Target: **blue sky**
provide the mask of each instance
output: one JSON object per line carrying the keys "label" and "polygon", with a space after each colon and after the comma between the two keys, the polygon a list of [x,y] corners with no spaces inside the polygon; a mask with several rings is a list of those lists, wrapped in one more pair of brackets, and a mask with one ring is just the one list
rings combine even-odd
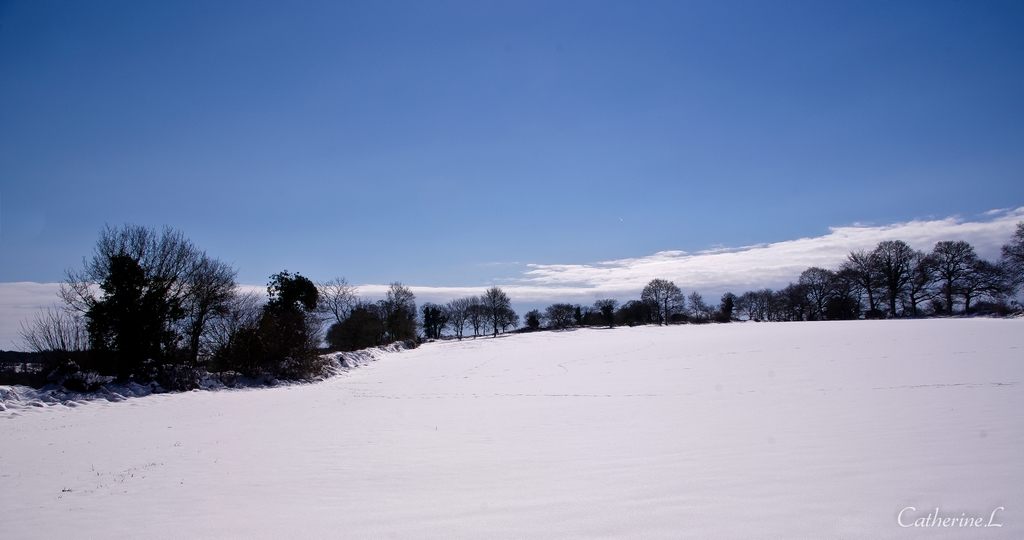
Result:
{"label": "blue sky", "polygon": [[435,287],[471,287],[523,278],[536,265],[585,265],[651,256],[659,252],[747,246],[829,235],[831,227],[941,221],[951,216],[984,221],[986,210],[1024,207],[1024,4],[1019,2],[823,3],[500,3],[20,2],[0,2],[0,282],[55,282],[89,252],[103,223],[179,228],[203,249],[237,266],[242,283],[264,284],[270,274],[287,268],[321,281],[341,275],[358,284],[404,283]]}

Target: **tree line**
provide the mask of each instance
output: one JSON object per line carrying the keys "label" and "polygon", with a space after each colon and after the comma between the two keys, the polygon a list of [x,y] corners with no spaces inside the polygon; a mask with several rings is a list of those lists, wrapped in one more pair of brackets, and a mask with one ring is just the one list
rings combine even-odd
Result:
{"label": "tree line", "polygon": [[966,241],[940,241],[928,252],[914,249],[901,240],[882,241],[871,251],[862,250],[851,252],[836,269],[812,267],[802,272],[796,282],[776,291],[765,289],[746,292],[734,299],[737,312],[748,320],[775,321],[872,319],[982,313],[1005,315],[1019,310],[1020,306],[1013,298],[1024,284],[1024,224],[1019,222],[1011,241],[1003,246],[999,261],[989,261],[978,256],[974,247]]}
{"label": "tree line", "polygon": [[423,303],[418,310],[414,293],[401,283],[392,283],[381,301],[361,299],[343,277],[320,283],[286,270],[270,276],[265,295],[243,291],[237,284],[235,268],[207,254],[174,229],[155,230],[133,225],[102,229],[92,255],[84,259],[82,268],[68,270],[59,294],[63,305],[43,311],[20,328],[23,341],[44,362],[45,381],[74,390],[92,390],[111,380],[157,385],[168,390],[195,388],[213,373],[222,378],[303,379],[322,375],[326,366],[322,353],[326,350],[351,351],[400,341],[414,347],[420,339],[462,338],[571,327],[722,322],[868,319],[982,313],[1006,314],[1021,308],[1012,298],[1024,284],[1024,226],[1021,222],[997,262],[983,260],[967,241],[939,241],[930,252],[918,251],[901,240],[881,241],[872,251],[853,251],[836,269],[810,267],[796,281],[779,290],[764,289],[722,295],[717,305],[708,304],[696,290],[687,295],[671,280],[653,279],[634,300],[600,299],[590,306],[558,302],[520,316],[512,309],[510,297],[499,287],[491,287],[481,295],[454,299],[444,304]]}
{"label": "tree line", "polygon": [[20,333],[27,347],[42,357],[48,381],[73,390],[88,391],[112,380],[158,385],[169,390],[196,388],[209,371],[253,377],[302,378],[321,372],[318,290],[308,278],[285,271],[272,275],[265,296],[241,292],[235,280],[237,272],[232,266],[208,255],[179,232],[167,227],[160,233],[148,228],[131,225],[102,229],[92,255],[84,259],[82,269],[69,269],[58,293],[64,305],[42,311],[33,321],[22,324]]}
{"label": "tree line", "polygon": [[384,299],[374,303],[361,300],[355,295],[355,288],[347,283],[344,278],[337,278],[322,285],[321,290],[324,304],[334,320],[326,332],[326,341],[331,349],[349,351],[397,341],[415,340],[419,336],[418,329],[422,328],[423,336],[429,339],[440,338],[443,330],[448,329],[460,340],[468,329],[472,329],[474,337],[489,333],[496,335],[518,326],[519,317],[511,307],[511,302],[506,293],[497,287],[490,288],[482,295],[455,299],[443,305],[428,302],[423,304],[418,318],[414,293],[399,283],[391,283]]}
{"label": "tree line", "polygon": [[[748,291],[741,294],[725,293],[716,305],[710,304],[696,290],[687,295],[673,281],[655,278],[645,286],[639,298],[621,304],[615,299],[599,299],[591,306],[568,303],[555,303],[542,310],[531,310],[524,315],[522,331],[591,326],[725,322],[741,320],[760,321],[799,321],[873,319],[983,313],[1005,315],[1022,309],[1013,297],[1024,285],[1024,225],[1019,222],[1010,241],[1002,247],[1000,260],[992,262],[979,257],[971,244],[964,241],[940,241],[928,252],[913,249],[903,240],[880,241],[874,249],[852,251],[836,269],[812,267],[802,271],[797,281],[779,290],[765,289]],[[427,337],[440,337],[447,318],[435,318]],[[461,327],[454,327],[454,335],[461,338]]]}
{"label": "tree line", "polygon": [[382,300],[374,302],[358,298],[355,288],[342,277],[318,284],[300,274],[283,271],[270,276],[265,295],[241,290],[236,281],[237,270],[199,249],[179,231],[166,227],[159,233],[147,227],[127,225],[102,229],[92,255],[84,259],[82,269],[69,269],[58,293],[63,305],[41,311],[34,320],[22,323],[20,334],[26,347],[41,359],[46,375],[36,382],[58,384],[72,390],[91,391],[109,381],[134,382],[174,390],[195,388],[213,373],[224,379],[239,377],[296,380],[324,374],[323,342],[329,350],[348,351],[398,342],[416,345],[421,327],[426,337],[439,337],[442,329],[456,329],[459,338],[470,327],[474,336],[503,333],[520,325],[508,296],[498,287],[489,288],[483,295],[453,300],[445,305],[424,304],[420,319],[413,291],[400,283],[392,283]]}

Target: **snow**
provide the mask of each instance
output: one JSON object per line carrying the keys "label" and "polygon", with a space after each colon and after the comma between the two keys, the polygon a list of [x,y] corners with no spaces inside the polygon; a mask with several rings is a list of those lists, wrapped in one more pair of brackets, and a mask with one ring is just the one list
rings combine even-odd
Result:
{"label": "snow", "polygon": [[[0,386],[0,412],[11,410],[13,416],[19,415],[16,411],[59,404],[69,408],[95,400],[105,400],[113,402],[165,392],[155,381],[143,386],[135,382],[121,383],[113,382],[113,377],[99,375],[94,372],[88,372],[83,377],[83,382],[103,384],[97,391],[91,392],[72,391],[60,386],[50,385],[40,389],[23,386]],[[408,349],[404,343],[395,343],[385,346],[351,352],[337,352],[324,355],[327,361],[326,377],[335,376],[376,361],[384,354]],[[264,377],[253,379],[229,371],[227,374],[216,374],[204,373],[199,380],[199,387],[205,390],[219,390],[253,388],[305,383],[313,381],[281,381]]]}
{"label": "snow", "polygon": [[[119,401],[97,400],[76,405],[12,406],[0,415],[0,535],[4,538],[739,538],[1012,538],[1024,535],[1024,419],[1024,320],[936,319],[928,320],[742,324],[577,330],[426,344],[419,349],[378,355],[378,360],[316,383],[260,389],[159,394]],[[937,508],[942,517],[988,518],[995,509],[999,528],[899,527],[898,514],[909,524]]]}

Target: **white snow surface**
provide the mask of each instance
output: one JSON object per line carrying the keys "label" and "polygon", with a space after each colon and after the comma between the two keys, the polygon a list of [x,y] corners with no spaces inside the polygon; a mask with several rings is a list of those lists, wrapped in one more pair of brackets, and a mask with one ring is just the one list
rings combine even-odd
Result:
{"label": "white snow surface", "polygon": [[[259,389],[158,394],[118,401],[101,400],[44,406],[12,406],[0,413],[0,538],[53,538],[779,538],[1024,538],[1024,320],[935,319],[931,320],[743,324],[576,330],[424,344],[420,349],[383,354],[379,360],[316,383]],[[1003,527],[900,527],[932,512],[949,518],[979,517],[986,524],[999,506],[993,522]]]}
{"label": "white snow surface", "polygon": [[[155,381],[147,385],[143,385],[133,382],[126,383],[108,382],[95,392],[79,392],[52,385],[39,389],[25,386],[0,386],[0,416],[5,411],[14,411],[10,416],[18,416],[18,411],[58,404],[67,407],[74,407],[95,400],[105,400],[114,402],[166,392]],[[325,375],[314,380],[320,380],[326,377],[335,376],[363,366],[378,359],[386,353],[407,350],[405,343],[395,343],[389,345],[352,352],[335,352],[323,356],[327,361]],[[206,373],[199,381],[199,387],[204,390],[218,390],[256,388],[295,384],[302,384],[313,381],[282,381],[264,378],[253,379],[239,376],[229,377],[232,381],[231,387],[227,386],[217,375]],[[101,384],[105,381],[112,381],[114,377],[104,377],[92,372],[86,377]]]}

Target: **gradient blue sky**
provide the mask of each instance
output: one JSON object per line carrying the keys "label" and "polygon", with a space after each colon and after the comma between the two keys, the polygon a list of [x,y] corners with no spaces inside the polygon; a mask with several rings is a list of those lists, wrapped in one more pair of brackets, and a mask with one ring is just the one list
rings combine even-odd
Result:
{"label": "gradient blue sky", "polygon": [[57,2],[0,2],[0,281],[54,282],[89,253],[102,224],[173,225],[210,253],[236,265],[241,283],[265,284],[268,275],[286,268],[319,280],[345,275],[353,283],[402,282],[424,286],[477,286],[523,275],[527,264],[580,264],[643,257],[665,250],[700,251],[826,235],[833,226],[894,223],[959,215],[971,219],[991,209],[1024,207],[1024,2],[820,3],[561,3]]}

